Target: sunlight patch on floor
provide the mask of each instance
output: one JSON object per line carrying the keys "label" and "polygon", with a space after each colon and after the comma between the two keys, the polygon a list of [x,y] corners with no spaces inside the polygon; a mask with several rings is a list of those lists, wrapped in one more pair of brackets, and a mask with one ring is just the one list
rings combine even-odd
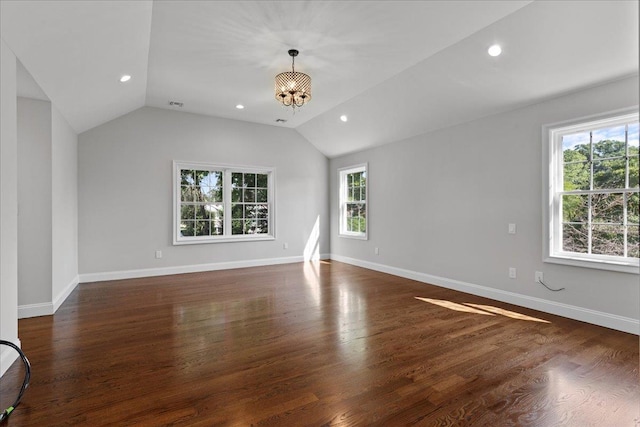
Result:
{"label": "sunlight patch on floor", "polygon": [[494,316],[494,314],[484,311],[476,309],[460,304],[445,300],[441,300],[419,297],[415,297],[416,299],[446,308],[451,310],[470,313]]}
{"label": "sunlight patch on floor", "polygon": [[512,311],[497,307],[486,305],[470,303],[466,303],[462,304],[446,300],[442,300],[419,297],[415,297],[415,299],[433,304],[445,308],[456,311],[493,316],[499,315],[519,320],[523,320],[544,323],[550,323],[549,321],[526,315]]}
{"label": "sunlight patch on floor", "polygon": [[519,313],[496,307],[485,305],[468,303],[464,303],[469,306],[470,306],[496,314],[505,316],[516,319],[523,320],[539,322],[544,323],[551,323],[545,320],[530,316]]}

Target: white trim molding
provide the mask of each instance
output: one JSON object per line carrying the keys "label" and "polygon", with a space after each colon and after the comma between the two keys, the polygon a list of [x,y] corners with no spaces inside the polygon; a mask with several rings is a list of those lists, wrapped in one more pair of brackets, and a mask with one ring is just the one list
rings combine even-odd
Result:
{"label": "white trim molding", "polygon": [[60,307],[79,283],[79,275],[76,275],[74,278],[53,301],[53,312],[55,313]]}
{"label": "white trim molding", "polygon": [[[640,263],[638,259],[627,254],[627,227],[638,227],[634,222],[628,222],[627,215],[628,197],[639,192],[637,187],[630,187],[629,178],[629,140],[626,130],[627,125],[638,122],[638,105],[632,107],[556,123],[542,125],[542,165],[543,191],[542,195],[543,239],[543,262],[614,271],[636,274],[640,274]],[[625,150],[623,157],[612,157],[611,159],[627,159],[626,176],[622,182],[607,188],[597,188],[594,184],[594,175],[593,164],[589,176],[590,188],[566,189],[563,176],[565,153],[563,146],[563,138],[580,133],[591,135],[591,131],[601,129],[625,126],[624,146]],[[598,226],[610,224],[609,220],[599,223],[592,219],[592,196],[620,194],[623,213],[619,223],[611,221],[611,225],[623,226],[624,232],[622,240],[624,247],[623,254],[616,255],[608,254],[598,254],[592,251],[592,223]],[[587,226],[587,238],[588,246],[584,253],[568,251],[563,248],[563,227],[567,224],[575,224],[579,226]],[[588,199],[585,209],[588,218],[571,219],[566,221],[579,221],[574,223],[564,223],[562,207],[563,197],[584,197]],[[585,161],[569,162],[578,164],[605,161],[610,159],[599,159],[591,152]],[[589,140],[583,144],[591,147],[595,144],[589,135]]]}
{"label": "white trim molding", "polygon": [[[189,273],[232,269],[263,266],[304,262],[304,256],[292,256],[290,257],[271,258],[252,260],[235,261],[203,264],[142,269],[94,273],[88,273],[80,274],[80,283],[84,283],[137,278],[162,276],[169,275]],[[330,254],[321,254],[319,259],[330,259]]]}
{"label": "white trim molding", "polygon": [[30,318],[34,317],[45,316],[54,314],[53,303],[51,302],[44,302],[46,303],[27,304],[18,306],[18,319]]}
{"label": "white trim molding", "polygon": [[[14,361],[18,359],[19,354],[13,349],[8,346],[2,345],[0,348],[0,378],[10,368]],[[12,341],[17,347],[21,348],[21,343],[19,339],[16,339],[16,341]]]}
{"label": "white trim molding", "polygon": [[487,287],[475,284],[432,275],[371,262],[342,256],[332,253],[330,259],[337,261],[425,283],[459,291],[552,314],[601,326],[633,334],[640,335],[640,320],[566,304]]}
{"label": "white trim molding", "polygon": [[57,311],[71,293],[77,286],[79,282],[79,276],[77,275],[54,300],[53,302],[49,302],[23,305],[18,306],[18,318],[20,319],[43,316],[52,315]]}

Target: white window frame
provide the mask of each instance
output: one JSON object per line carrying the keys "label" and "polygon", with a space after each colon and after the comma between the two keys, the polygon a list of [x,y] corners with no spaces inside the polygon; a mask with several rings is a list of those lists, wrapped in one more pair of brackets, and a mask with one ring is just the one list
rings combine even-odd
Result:
{"label": "white window frame", "polygon": [[556,123],[544,125],[542,129],[542,139],[543,153],[542,157],[543,173],[543,258],[544,262],[638,274],[640,273],[638,258],[631,258],[607,255],[587,254],[563,251],[562,246],[561,226],[562,220],[561,199],[557,192],[563,190],[563,159],[562,136],[569,134],[615,126],[631,121],[638,121],[638,106],[626,109],[613,111],[607,113]]}
{"label": "white window frame", "polygon": [[[339,189],[339,236],[349,238],[364,240],[368,240],[369,223],[368,225],[369,213],[369,184],[368,163],[364,163],[338,169]],[[347,174],[356,173],[358,172],[364,172],[366,177],[365,195],[365,199],[364,203],[365,207],[365,232],[357,232],[347,231],[347,223],[346,206],[348,201],[347,198]]]}
{"label": "white window frame", "polygon": [[[275,213],[276,209],[275,202],[275,168],[231,165],[195,162],[173,161],[173,245],[179,245],[236,242],[275,240]],[[181,171],[185,169],[200,170],[223,171],[223,176],[224,234],[217,236],[182,236],[180,232],[181,216]],[[232,173],[245,173],[268,174],[268,194],[267,199],[268,211],[267,215],[269,234],[251,234],[233,235],[231,211],[232,205],[231,197],[232,183],[231,177]]]}

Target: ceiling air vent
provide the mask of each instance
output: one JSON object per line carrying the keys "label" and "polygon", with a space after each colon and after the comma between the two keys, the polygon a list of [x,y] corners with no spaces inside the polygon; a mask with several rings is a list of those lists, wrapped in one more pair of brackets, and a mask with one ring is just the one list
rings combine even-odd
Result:
{"label": "ceiling air vent", "polygon": [[274,121],[277,123],[284,123],[288,120],[279,118]]}
{"label": "ceiling air vent", "polygon": [[183,107],[184,104],[181,102],[173,101],[169,101],[169,105],[172,106]]}

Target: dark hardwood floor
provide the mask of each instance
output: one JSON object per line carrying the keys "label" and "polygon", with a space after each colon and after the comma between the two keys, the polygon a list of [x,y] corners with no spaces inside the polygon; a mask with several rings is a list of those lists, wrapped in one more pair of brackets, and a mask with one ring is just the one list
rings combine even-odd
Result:
{"label": "dark hardwood floor", "polygon": [[[6,426],[122,425],[231,426],[368,426],[372,425],[481,426],[635,426],[640,424],[639,337],[632,335],[335,262],[295,264],[96,283],[80,284],[54,316],[26,319],[19,321],[19,335],[32,366],[32,381],[21,405],[12,413]],[[9,405],[20,374],[17,362],[1,380],[2,404]]]}

